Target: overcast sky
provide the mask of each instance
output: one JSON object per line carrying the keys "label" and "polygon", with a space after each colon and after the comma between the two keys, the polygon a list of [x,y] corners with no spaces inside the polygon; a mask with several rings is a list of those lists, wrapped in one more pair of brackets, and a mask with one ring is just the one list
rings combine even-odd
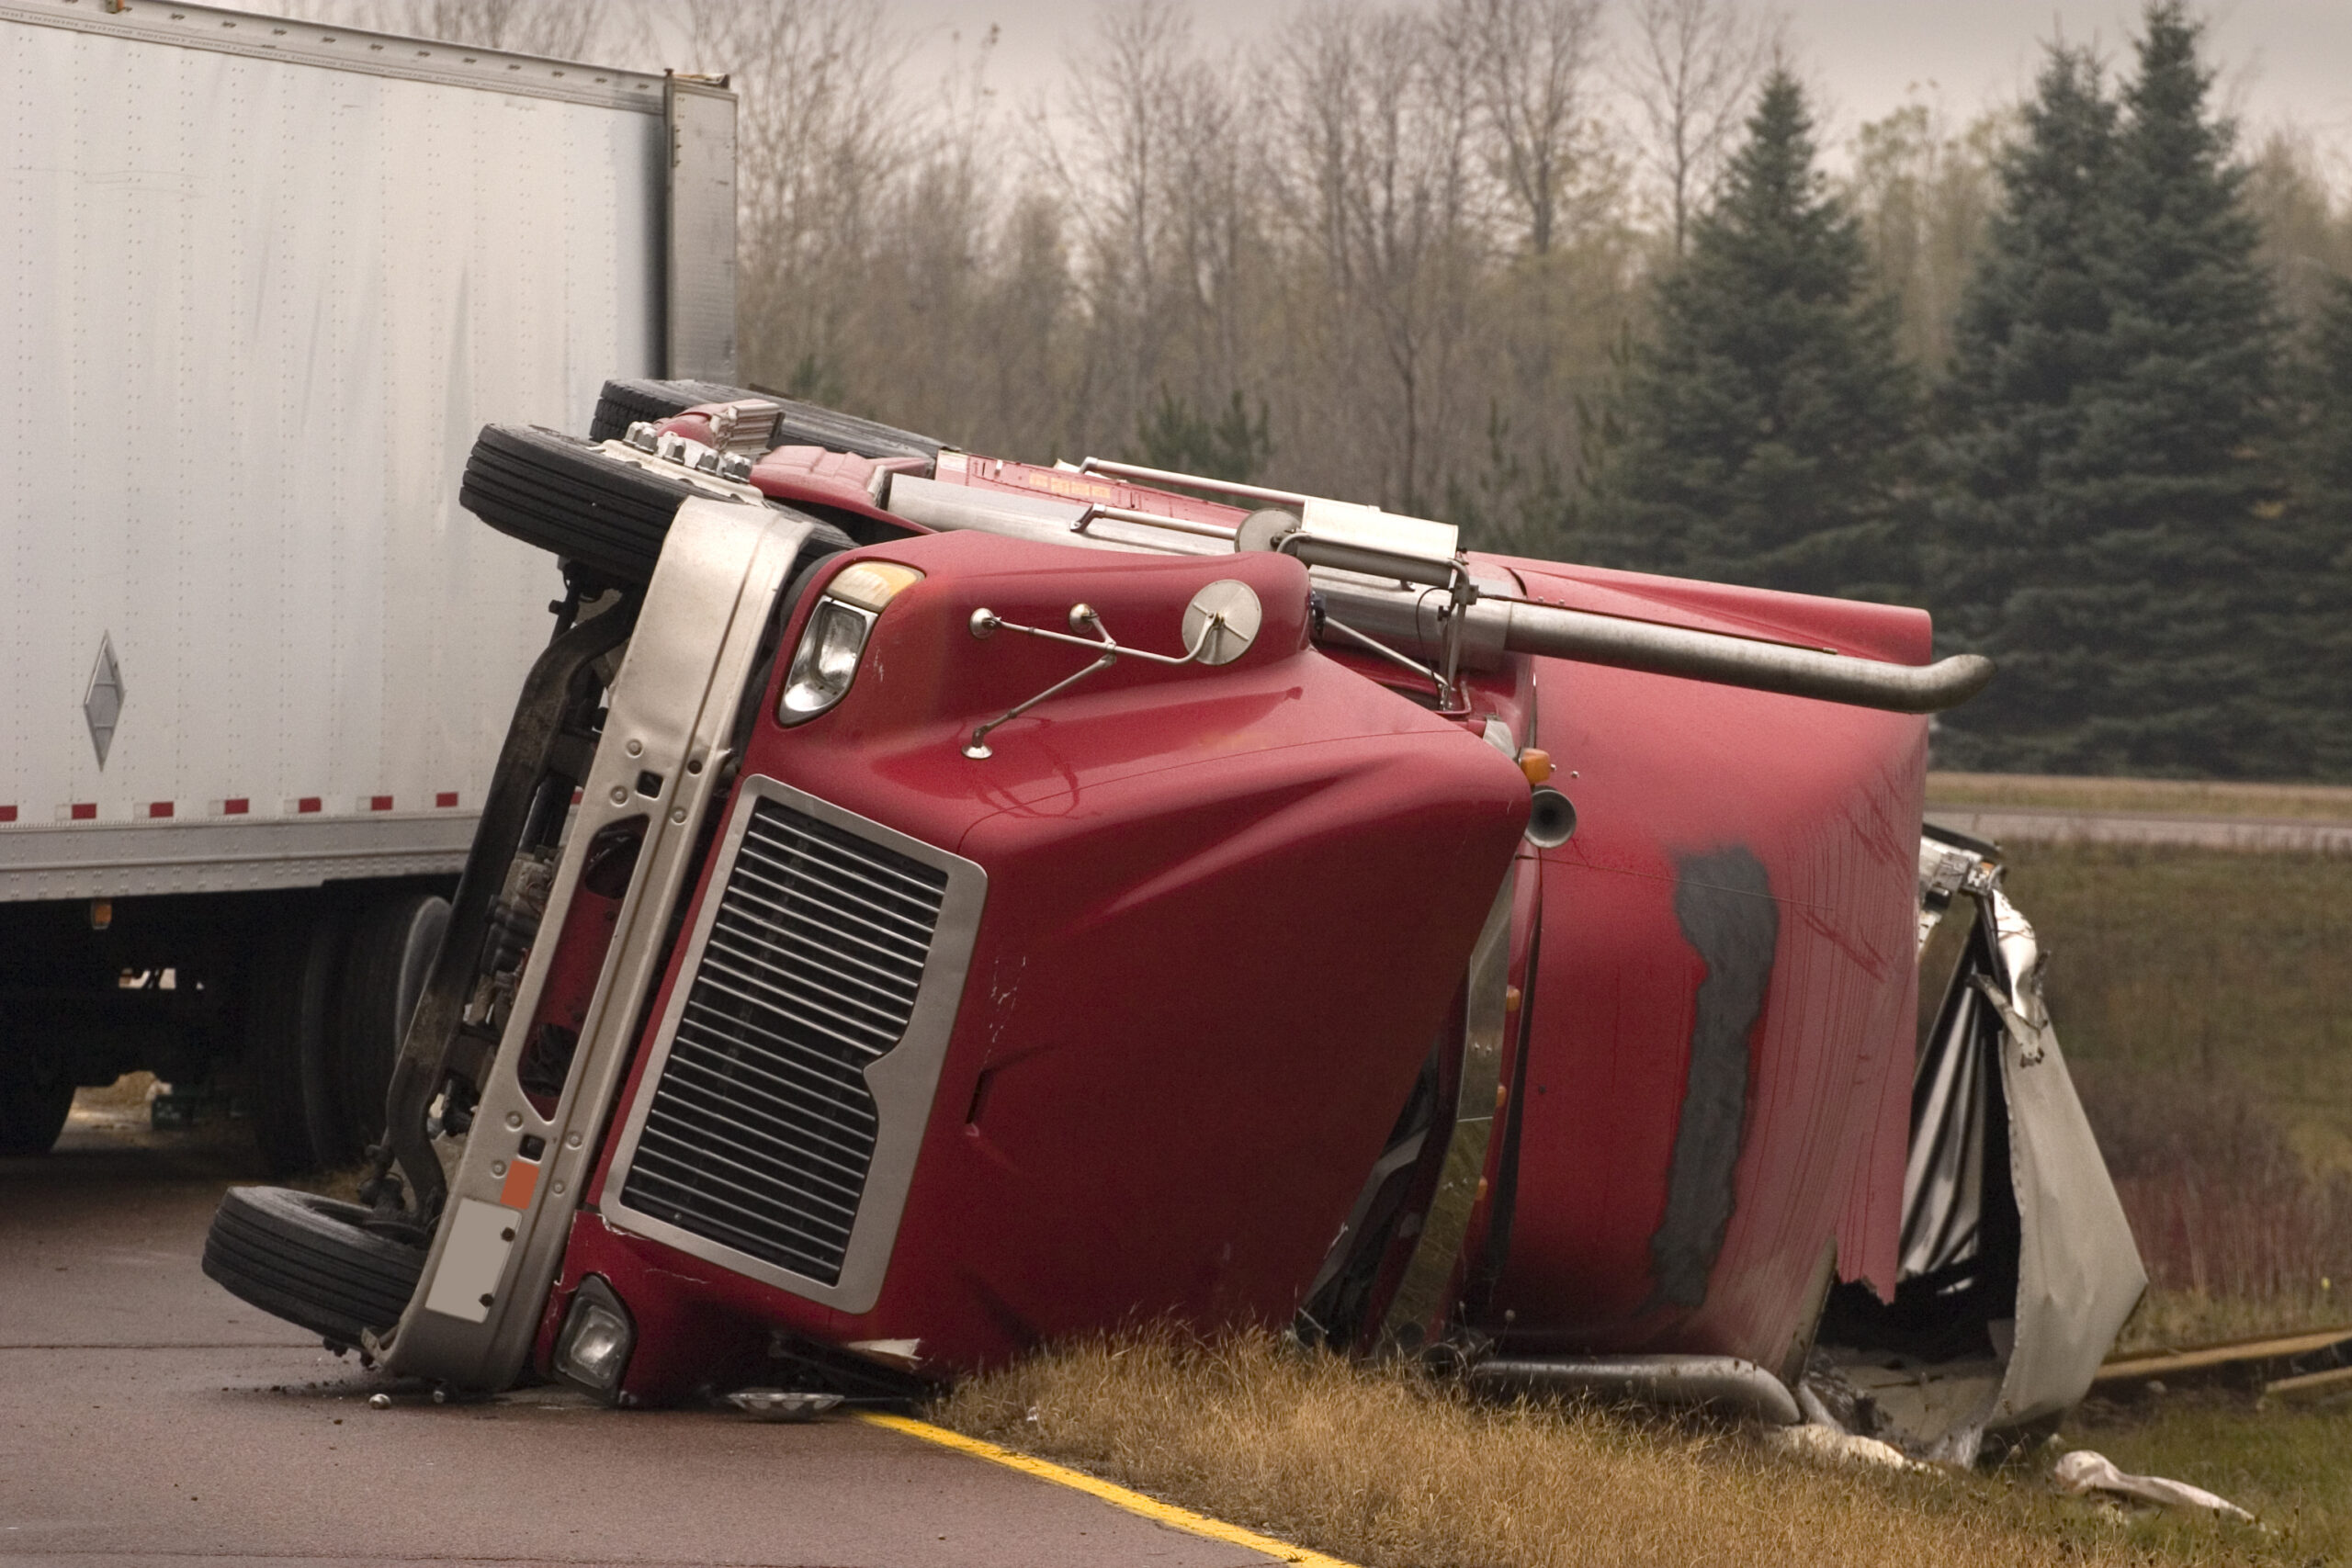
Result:
{"label": "overcast sky", "polygon": [[[1785,0],[1793,43],[1809,84],[1825,94],[1833,139],[1901,105],[1914,89],[1937,96],[1958,119],[2018,96],[2030,85],[2042,41],[2058,35],[2098,43],[2121,59],[2141,7],[2131,0]],[[2352,0],[2222,0],[2202,9],[2211,22],[2211,58],[2222,71],[2222,87],[2254,131],[2290,118],[2338,147],[2352,146]],[[933,41],[928,53],[940,58],[950,34],[975,39],[993,24],[1001,29],[991,76],[1016,101],[1054,81],[1069,49],[1089,38],[1099,0],[894,0],[894,13]],[[1204,43],[1245,50],[1295,8],[1294,0],[1192,0],[1195,25]]]}

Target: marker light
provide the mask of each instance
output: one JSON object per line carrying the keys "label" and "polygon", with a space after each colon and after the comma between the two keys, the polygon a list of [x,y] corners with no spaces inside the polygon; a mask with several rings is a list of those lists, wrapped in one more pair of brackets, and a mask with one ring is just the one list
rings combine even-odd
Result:
{"label": "marker light", "polygon": [[854,563],[832,578],[825,589],[826,594],[877,614],[900,592],[922,579],[924,574],[914,569],[890,562],[868,559]]}
{"label": "marker light", "polygon": [[777,714],[780,724],[789,726],[806,722],[834,706],[849,689],[875,620],[895,595],[923,577],[917,570],[885,561],[866,560],[854,563],[832,577],[808,620],[792,662]]}

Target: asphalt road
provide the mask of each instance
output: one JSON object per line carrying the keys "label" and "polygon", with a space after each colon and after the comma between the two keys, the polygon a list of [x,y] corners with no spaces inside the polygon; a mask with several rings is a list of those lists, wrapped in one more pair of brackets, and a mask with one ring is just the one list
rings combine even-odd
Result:
{"label": "asphalt road", "polygon": [[411,1393],[380,1412],[367,1398],[389,1384],[215,1287],[198,1269],[205,1229],[222,1187],[254,1176],[235,1137],[145,1134],[78,1117],[56,1153],[40,1160],[0,1160],[0,1563],[701,1563],[1041,1568],[1082,1564],[1234,1568],[1275,1559],[1173,1530],[1049,1483],[852,1420],[764,1426],[727,1412],[613,1412],[544,1388],[475,1405],[436,1405]]}

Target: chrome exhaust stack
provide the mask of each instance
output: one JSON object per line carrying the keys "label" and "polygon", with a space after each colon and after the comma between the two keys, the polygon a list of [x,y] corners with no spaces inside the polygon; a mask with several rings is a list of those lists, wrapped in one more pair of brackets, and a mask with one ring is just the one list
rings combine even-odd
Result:
{"label": "chrome exhaust stack", "polygon": [[904,475],[893,479],[886,502],[890,511],[928,527],[965,527],[1040,540],[1154,553],[1210,554],[1267,548],[1293,555],[1309,567],[1319,601],[1317,640],[1377,651],[1432,682],[1442,711],[1457,711],[1459,672],[1498,668],[1509,653],[1549,657],[1898,713],[1928,715],[1956,706],[1981,693],[1996,672],[1992,660],[1976,654],[1955,655],[1921,666],[1898,664],[1809,647],[1588,612],[1525,599],[1500,580],[1474,580],[1453,525],[1289,491],[1090,457],[1078,471],[1257,502],[1260,507],[1234,528],[1039,496],[986,492]]}

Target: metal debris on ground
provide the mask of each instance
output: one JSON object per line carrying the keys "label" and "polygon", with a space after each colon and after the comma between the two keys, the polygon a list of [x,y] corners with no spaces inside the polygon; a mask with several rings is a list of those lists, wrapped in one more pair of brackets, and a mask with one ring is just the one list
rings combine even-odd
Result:
{"label": "metal debris on ground", "polygon": [[2076,1450],[2059,1458],[2053,1473],[2062,1489],[2073,1495],[2102,1493],[2177,1509],[2201,1510],[2251,1524],[2255,1517],[2244,1508],[2200,1488],[2167,1478],[2132,1474],[2122,1471],[2104,1456],[2089,1450]]}
{"label": "metal debris on ground", "polygon": [[1845,1431],[1830,1425],[1808,1424],[1770,1429],[1765,1438],[1769,1447],[1786,1455],[1839,1463],[1870,1465],[1897,1470],[1928,1471],[1934,1467],[1909,1458],[1891,1443]]}
{"label": "metal debris on ground", "polygon": [[749,1388],[724,1395],[726,1403],[755,1419],[767,1422],[794,1423],[808,1421],[839,1406],[843,1402],[840,1394],[760,1388]]}

